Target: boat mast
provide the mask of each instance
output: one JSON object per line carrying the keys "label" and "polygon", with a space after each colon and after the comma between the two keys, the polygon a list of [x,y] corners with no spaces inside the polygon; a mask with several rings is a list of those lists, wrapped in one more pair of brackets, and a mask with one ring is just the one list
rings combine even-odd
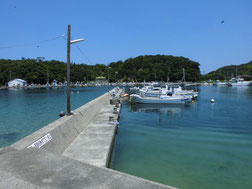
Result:
{"label": "boat mast", "polygon": [[168,89],[169,83],[169,79],[170,79],[168,74],[167,79],[166,89]]}
{"label": "boat mast", "polygon": [[184,86],[184,87],[186,91],[186,86],[185,81],[186,83],[185,78],[185,69],[183,67],[183,74],[182,83]]}
{"label": "boat mast", "polygon": [[237,75],[237,66],[236,69],[236,80],[238,76]]}
{"label": "boat mast", "polygon": [[182,81],[185,82],[185,69],[183,67],[183,77]]}

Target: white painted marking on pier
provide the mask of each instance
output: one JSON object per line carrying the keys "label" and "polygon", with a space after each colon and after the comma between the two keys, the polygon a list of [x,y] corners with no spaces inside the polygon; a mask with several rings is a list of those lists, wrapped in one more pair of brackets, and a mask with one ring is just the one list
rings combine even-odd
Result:
{"label": "white painted marking on pier", "polygon": [[44,145],[49,142],[52,138],[53,137],[49,134],[51,133],[49,133],[47,134],[35,142],[26,148],[29,148],[34,147],[38,148],[42,147]]}

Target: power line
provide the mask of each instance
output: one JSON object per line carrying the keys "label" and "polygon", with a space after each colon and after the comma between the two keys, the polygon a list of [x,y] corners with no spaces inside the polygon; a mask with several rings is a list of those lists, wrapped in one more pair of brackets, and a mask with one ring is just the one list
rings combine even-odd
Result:
{"label": "power line", "polygon": [[33,45],[37,45],[43,43],[59,39],[63,36],[61,36],[53,38],[40,41],[31,43],[16,45],[10,46],[6,46],[0,47],[0,49],[12,48],[21,47]]}
{"label": "power line", "polygon": [[90,64],[93,64],[90,60],[84,53],[81,49],[77,44],[74,44],[85,58],[87,59]]}
{"label": "power line", "polygon": [[[48,42],[53,41],[59,39],[63,37],[66,41],[67,39],[66,40],[65,35],[61,35],[61,36],[49,39],[43,40],[36,42],[35,42],[24,44],[17,45],[7,46],[0,47],[0,49],[3,49],[14,48],[28,46],[35,45],[39,45],[39,44]],[[85,54],[77,44],[74,44],[80,52],[90,64],[94,64],[92,62]]]}
{"label": "power line", "polygon": [[[87,60],[90,64],[93,64],[91,60],[86,56],[79,46],[75,43],[74,44],[80,52]],[[62,36],[66,41],[67,39],[65,37],[65,35],[62,35]]]}

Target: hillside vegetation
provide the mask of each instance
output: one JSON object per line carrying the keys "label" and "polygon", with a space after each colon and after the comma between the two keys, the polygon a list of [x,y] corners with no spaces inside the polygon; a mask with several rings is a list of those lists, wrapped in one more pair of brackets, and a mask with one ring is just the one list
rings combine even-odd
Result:
{"label": "hillside vegetation", "polygon": [[245,79],[249,79],[248,80],[252,78],[252,61],[249,62],[249,63],[238,65],[239,66],[235,65],[225,66],[220,68],[215,71],[209,73],[204,76],[204,79],[207,80],[211,79],[214,80],[227,80],[233,77],[236,77],[236,67],[237,69],[237,75],[242,75]]}
{"label": "hillside vegetation", "polygon": [[[164,55],[146,55],[144,56],[139,56],[135,58],[130,58],[124,61],[111,62],[109,65],[109,76],[111,81],[119,80],[124,81],[162,81],[160,80],[166,81],[168,76],[169,76],[170,81],[182,80],[182,69],[185,68],[186,80],[189,81],[197,81],[201,79],[199,66],[200,64],[187,58]],[[47,82],[48,74],[51,82],[55,79],[58,81],[64,82],[66,78],[66,63],[55,60],[45,61],[41,59],[27,59],[23,58],[20,60],[12,60],[0,59],[0,84],[3,85],[7,83],[11,78],[20,78],[25,80],[29,83],[39,83],[43,84]],[[108,77],[108,66],[101,64],[92,65],[80,64],[71,63],[71,82],[82,81],[94,81],[99,76]]]}

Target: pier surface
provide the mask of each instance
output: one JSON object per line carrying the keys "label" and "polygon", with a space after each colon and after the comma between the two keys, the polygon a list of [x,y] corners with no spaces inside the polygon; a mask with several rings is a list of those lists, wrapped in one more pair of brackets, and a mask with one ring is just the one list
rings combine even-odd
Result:
{"label": "pier surface", "polygon": [[74,188],[78,189],[81,188],[100,189],[98,188],[107,189],[141,188],[148,189],[150,188],[155,189],[163,189],[172,188],[139,178],[122,173],[106,168],[102,168],[84,163],[62,156],[54,154],[42,149],[35,148],[26,149],[7,153],[0,156],[0,188],[58,188],[65,189]]}
{"label": "pier surface", "polygon": [[173,187],[167,186],[126,174],[106,168],[108,166],[118,123],[120,109],[120,105],[112,103],[119,100],[121,90],[117,90],[111,102],[111,95],[107,93],[75,110],[73,116],[65,116],[44,127],[12,145],[8,147],[0,149],[0,188],[70,188],[81,188],[110,189],[139,188],[168,189]]}
{"label": "pier surface", "polygon": [[[62,155],[79,161],[102,167],[107,167],[109,162],[110,155],[112,148],[115,134],[117,127],[118,114],[113,114],[113,109],[115,106],[109,104],[102,108],[101,110],[91,123],[83,130],[80,134],[72,143],[63,153]],[[109,116],[113,116],[115,121],[109,121]]]}

